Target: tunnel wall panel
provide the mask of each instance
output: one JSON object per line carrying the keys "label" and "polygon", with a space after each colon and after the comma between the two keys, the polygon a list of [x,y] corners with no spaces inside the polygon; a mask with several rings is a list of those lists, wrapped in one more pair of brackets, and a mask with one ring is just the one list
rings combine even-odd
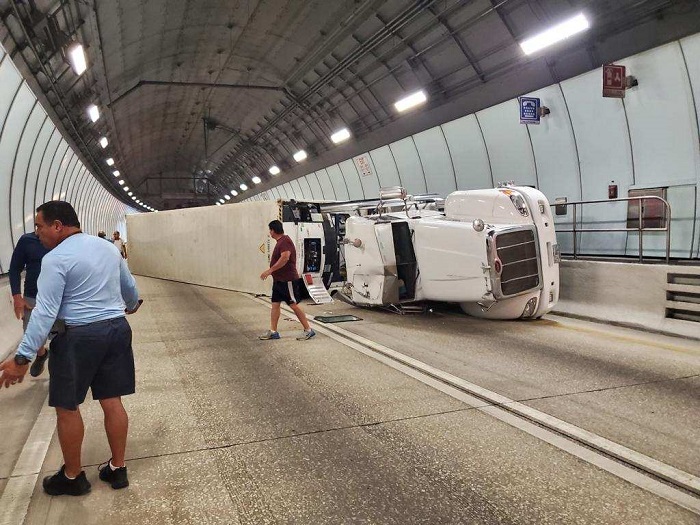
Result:
{"label": "tunnel wall panel", "polygon": [[369,154],[376,169],[380,187],[384,188],[394,186],[401,186],[401,180],[399,176],[399,172],[391,150],[389,146],[383,146],[383,147],[370,151]]}
{"label": "tunnel wall panel", "polygon": [[8,272],[13,249],[22,234],[34,231],[34,215],[36,207],[49,199],[65,199],[74,204],[85,233],[96,234],[98,230],[112,231],[120,230],[127,239],[125,215],[137,211],[111,195],[83,165],[78,154],[63,137],[2,46],[0,44],[0,275]]}
{"label": "tunnel wall panel", "polygon": [[458,189],[463,190],[488,188],[494,186],[489,159],[481,129],[475,115],[469,115],[441,125],[453,162]]}
{"label": "tunnel wall panel", "polygon": [[415,144],[425,178],[427,193],[435,193],[439,195],[446,195],[457,190],[453,162],[442,128],[439,126],[414,135]]}
{"label": "tunnel wall panel", "polygon": [[[413,137],[409,137],[390,144],[390,148],[397,166],[400,180],[403,187],[411,194],[423,194],[428,192],[423,169]],[[377,197],[377,194],[369,194],[367,198]]]}

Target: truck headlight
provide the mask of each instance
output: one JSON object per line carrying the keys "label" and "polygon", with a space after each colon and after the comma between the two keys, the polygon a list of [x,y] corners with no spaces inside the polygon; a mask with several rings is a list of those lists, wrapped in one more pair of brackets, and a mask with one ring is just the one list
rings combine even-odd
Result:
{"label": "truck headlight", "polygon": [[522,216],[527,217],[529,216],[529,211],[526,203],[522,196],[518,194],[512,193],[509,196],[513,204]]}
{"label": "truck headlight", "polygon": [[526,304],[522,314],[520,318],[528,318],[533,316],[535,312],[537,303],[537,297],[532,297],[534,298],[529,299]]}

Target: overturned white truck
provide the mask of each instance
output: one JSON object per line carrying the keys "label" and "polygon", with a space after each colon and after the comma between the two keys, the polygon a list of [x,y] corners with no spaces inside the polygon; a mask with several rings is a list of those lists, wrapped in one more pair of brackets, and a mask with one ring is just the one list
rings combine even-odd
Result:
{"label": "overturned white truck", "polygon": [[377,215],[348,217],[345,223],[345,255],[346,273],[345,293],[358,305],[380,305],[408,303],[427,300],[459,303],[464,312],[476,317],[499,319],[538,318],[551,310],[557,302],[559,294],[559,252],[549,203],[542,193],[532,188],[507,185],[494,189],[459,191],[449,194],[444,203],[444,213],[421,208],[420,203],[412,201],[400,187],[383,193]]}

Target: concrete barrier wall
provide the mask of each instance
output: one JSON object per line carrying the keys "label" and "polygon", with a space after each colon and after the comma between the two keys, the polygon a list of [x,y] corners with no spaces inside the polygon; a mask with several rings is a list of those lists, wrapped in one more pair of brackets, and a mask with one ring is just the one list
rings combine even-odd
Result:
{"label": "concrete barrier wall", "polygon": [[195,284],[259,294],[270,294],[271,281],[262,282],[258,275],[269,266],[269,258],[273,245],[269,237],[268,222],[278,218],[279,206],[277,202],[265,201],[223,206],[214,206],[174,210],[156,213],[128,215],[127,222],[129,233],[129,267],[135,274]]}
{"label": "concrete barrier wall", "polygon": [[700,269],[686,266],[655,265],[624,263],[584,261],[565,261],[560,264],[560,299],[553,313],[557,313],[646,329],[665,332],[688,337],[700,338],[700,324],[692,322],[665,318],[667,278],[668,273],[700,273]]}

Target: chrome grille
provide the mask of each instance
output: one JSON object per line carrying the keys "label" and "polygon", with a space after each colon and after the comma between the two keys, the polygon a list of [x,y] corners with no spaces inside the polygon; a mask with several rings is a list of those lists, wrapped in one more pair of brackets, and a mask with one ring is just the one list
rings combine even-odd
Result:
{"label": "chrome grille", "polygon": [[540,287],[538,252],[534,231],[529,229],[497,234],[495,241],[497,256],[503,266],[500,276],[500,283],[502,296],[509,296]]}

